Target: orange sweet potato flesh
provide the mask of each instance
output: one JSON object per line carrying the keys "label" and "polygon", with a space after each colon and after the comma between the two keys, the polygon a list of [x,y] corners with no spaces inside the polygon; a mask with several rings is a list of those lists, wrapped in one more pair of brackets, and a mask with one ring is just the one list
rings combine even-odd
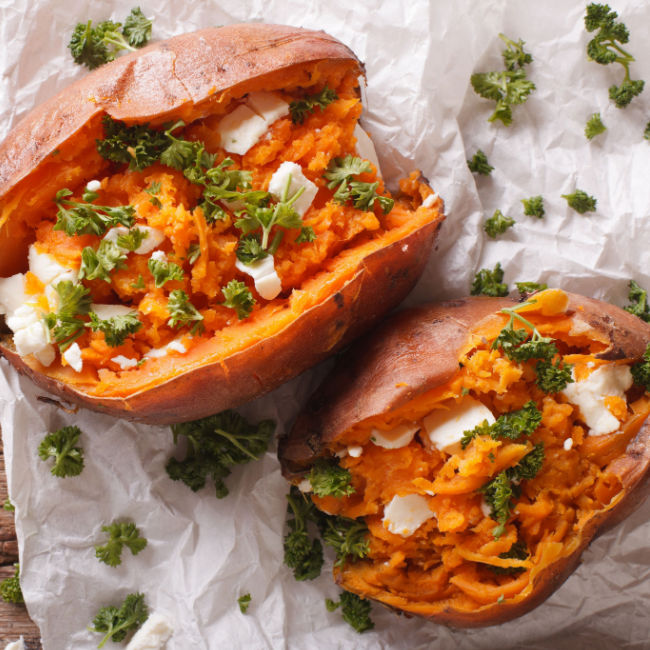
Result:
{"label": "orange sweet potato flesh", "polygon": [[[333,571],[336,582],[344,588],[400,611],[457,627],[482,627],[506,621],[530,611],[554,592],[579,564],[581,555],[593,538],[622,520],[647,497],[650,468],[650,397],[635,385],[626,394],[626,410],[616,409],[621,429],[608,435],[591,435],[578,410],[561,394],[544,394],[535,384],[531,362],[519,365],[505,358],[500,350],[491,350],[491,343],[508,320],[499,310],[517,305],[511,299],[472,297],[403,311],[388,319],[365,341],[344,356],[309,401],[290,432],[280,440],[279,455],[284,475],[294,483],[304,476],[317,458],[330,456],[352,445],[364,448],[360,457],[343,456],[339,463],[350,471],[355,493],[348,497],[313,497],[314,503],[328,513],[364,519],[369,529],[370,552],[366,559],[347,561]],[[543,296],[536,311],[521,311],[542,333],[555,339],[563,358],[572,360],[576,374],[609,364],[628,365],[640,361],[650,339],[650,326],[631,314],[609,304],[568,293],[567,307],[545,313]],[[428,446],[423,436],[398,449],[385,449],[370,442],[373,428],[388,430],[401,422],[417,422],[434,408],[458,400],[469,391],[497,415],[520,408],[532,398],[542,413],[542,425],[529,437],[510,442],[476,437],[465,449],[449,454]],[[536,477],[525,482],[503,533],[494,537],[494,520],[481,509],[481,493],[475,489],[499,473],[504,463],[513,466],[522,455],[522,443],[529,447],[543,441],[546,459]],[[392,534],[382,524],[382,508],[395,494],[424,494],[436,515],[408,537]],[[523,542],[528,550],[527,560],[502,558],[514,542]],[[496,575],[485,566],[520,568],[519,572]],[[563,444],[569,437],[573,442],[569,451]]]}
{"label": "orange sweet potato flesh", "polygon": [[[137,368],[120,371],[114,366],[98,370],[94,356],[111,356],[94,336],[84,351],[84,370],[80,374],[57,361],[47,369],[31,356],[19,357],[8,334],[3,337],[0,353],[45,390],[92,409],[149,423],[171,423],[196,418],[244,403],[272,389],[340,349],[403,299],[420,276],[444,217],[442,200],[438,198],[427,208],[420,204],[432,191],[423,178],[415,172],[402,185],[394,210],[375,231],[352,235],[302,274],[288,280],[289,286],[279,298],[261,305],[249,320],[216,326],[205,336],[187,340],[187,354],[154,359]],[[156,43],[99,68],[33,111],[13,130],[0,149],[0,278],[26,271],[27,248],[41,234],[44,215],[52,215],[53,195],[64,186],[78,193],[88,180],[105,176],[113,168],[96,153],[95,139],[102,137],[101,119],[105,114],[129,124],[148,123],[153,127],[182,118],[189,126],[187,132],[203,140],[209,136],[210,120],[225,114],[237,99],[252,91],[307,92],[327,84],[344,93],[350,106],[359,102],[346,90],[354,87],[350,80],[364,75],[363,66],[348,48],[326,33],[278,25],[244,24],[202,30]],[[254,177],[267,184],[270,167],[252,162]],[[196,230],[203,249],[209,244],[205,236],[205,223],[195,218],[190,227]],[[53,254],[63,255],[60,239],[50,237]],[[359,107],[349,113],[358,120]],[[211,279],[206,265],[202,276]],[[200,258],[197,269],[208,262]]]}

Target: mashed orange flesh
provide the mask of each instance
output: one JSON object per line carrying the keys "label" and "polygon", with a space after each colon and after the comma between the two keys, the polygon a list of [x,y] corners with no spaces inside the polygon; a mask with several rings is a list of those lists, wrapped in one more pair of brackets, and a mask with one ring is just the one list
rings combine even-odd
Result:
{"label": "mashed orange flesh", "polygon": [[[103,333],[88,330],[79,340],[84,370],[74,373],[59,356],[47,369],[38,364],[40,372],[76,385],[87,393],[118,395],[140,390],[178,372],[178,361],[190,368],[212,357],[217,361],[283,328],[300,313],[336,292],[356,271],[361,258],[430,222],[438,207],[419,207],[430,191],[415,172],[400,183],[401,195],[387,216],[377,204],[370,212],[334,202],[323,175],[333,158],[357,154],[355,131],[362,109],[356,88],[358,81],[355,74],[337,69],[319,82],[334,88],[339,97],[323,110],[317,108],[300,124],[293,124],[290,115],[274,122],[264,136],[244,155],[228,153],[220,145],[217,127],[223,116],[243,101],[226,97],[216,114],[196,120],[175,135],[203,142],[207,151],[217,155],[215,165],[230,156],[236,168],[252,172],[252,190],[267,190],[271,176],[285,160],[300,164],[304,175],[318,186],[318,193],[302,220],[316,235],[314,242],[296,243],[299,229],[288,230],[274,256],[275,269],[282,283],[282,293],[271,301],[259,296],[251,277],[235,268],[237,244],[243,232],[234,226],[237,216],[227,208],[227,217],[208,224],[200,206],[201,186],[191,184],[180,172],[157,163],[141,171],[113,168],[92,151],[98,132],[90,127],[76,136],[76,149],[88,149],[88,169],[101,183],[97,205],[133,205],[137,214],[135,226],[146,225],[163,232],[166,240],[156,249],[165,252],[168,260],[183,267],[184,277],[157,288],[147,265],[150,255],[127,254],[126,267],[111,272],[111,283],[102,280],[82,281],[91,291],[93,303],[126,305],[136,311],[144,326],[117,348],[107,345]],[[35,246],[39,253],[48,253],[64,266],[79,267],[82,249],[87,246],[97,249],[102,237],[92,235],[74,236],[55,230],[57,208],[49,200],[42,211],[24,211],[35,233]],[[171,327],[167,303],[170,292],[181,288],[202,316],[203,333],[192,335],[189,327]],[[234,310],[224,305],[223,288],[233,279],[245,283],[257,301],[250,316],[240,322]],[[68,187],[76,193],[70,198],[79,200],[89,176],[76,166],[56,175],[57,189]],[[151,348],[160,348],[176,338],[188,352],[183,356],[173,351],[158,359],[144,357]],[[357,181],[378,182],[377,194],[390,196],[373,164],[372,170],[355,177]],[[132,369],[123,369],[111,359],[121,356],[146,364]],[[302,88],[276,93],[289,103],[303,94]],[[27,289],[38,294],[38,285],[28,278]],[[201,254],[193,263],[188,259],[194,250]],[[155,196],[145,191],[160,186]]]}
{"label": "mashed orange flesh", "polygon": [[[505,601],[516,603],[528,596],[540,571],[580,548],[582,529],[594,516],[613,507],[622,495],[622,483],[607,464],[622,454],[650,411],[650,399],[630,390],[625,398],[605,399],[606,407],[621,421],[618,432],[591,437],[577,407],[569,403],[563,394],[544,394],[535,383],[534,362],[516,363],[490,347],[496,331],[476,331],[459,361],[463,365],[452,380],[384,416],[361,422],[338,439],[333,454],[355,444],[363,447],[360,457],[344,456],[340,464],[350,471],[355,493],[347,498],[312,497],[317,506],[326,512],[365,520],[369,530],[369,554],[367,559],[349,562],[335,572],[342,587],[413,613],[428,615],[448,609],[470,612]],[[532,434],[513,441],[476,436],[466,448],[450,455],[433,447],[423,428],[407,446],[395,449],[380,448],[371,441],[373,428],[388,430],[401,423],[422,424],[422,418],[435,409],[449,407],[468,394],[482,402],[496,416],[521,408],[532,399],[542,414],[541,424]],[[504,469],[512,467],[539,442],[544,442],[545,461],[535,478],[522,481],[503,534],[495,536],[495,523],[479,489]],[[568,319],[561,313],[542,315],[543,297],[538,311],[525,315],[539,330],[556,337],[558,348],[565,361],[573,363],[576,377],[584,376],[606,363],[593,356],[603,347],[599,340],[569,335]],[[423,495],[434,515],[407,537],[391,533],[382,523],[384,508],[395,495]],[[503,557],[515,543],[524,544],[528,557],[521,559]]]}

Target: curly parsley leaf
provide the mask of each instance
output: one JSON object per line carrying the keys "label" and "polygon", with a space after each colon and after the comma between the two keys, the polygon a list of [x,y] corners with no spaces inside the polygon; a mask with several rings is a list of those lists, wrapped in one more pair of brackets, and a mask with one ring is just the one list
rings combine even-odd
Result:
{"label": "curly parsley leaf", "polygon": [[103,238],[96,250],[89,246],[85,247],[82,251],[81,260],[81,265],[79,271],[79,279],[85,278],[88,280],[101,279],[111,284],[110,273],[115,270],[126,267],[127,252],[123,249],[115,242]]}
{"label": "curly parsley leaf", "polygon": [[633,377],[634,383],[644,387],[646,391],[650,391],[650,345],[649,343],[643,355],[643,361],[635,364],[631,366],[631,372]]}
{"label": "curly parsley leaf", "polygon": [[535,478],[541,469],[545,457],[544,446],[544,442],[540,442],[535,445],[533,449],[521,459],[517,465],[507,470],[508,474],[512,480],[527,480]]}
{"label": "curly parsley leaf", "polygon": [[98,612],[92,622],[93,627],[88,630],[104,635],[97,648],[102,648],[109,639],[115,643],[123,641],[131,631],[137,630],[147,619],[149,614],[144,595],[140,593],[128,594],[120,607],[110,606],[102,607]]}
{"label": "curly parsley leaf", "polygon": [[291,102],[289,108],[293,124],[302,124],[307,116],[313,113],[317,107],[322,111],[331,103],[339,98],[335,91],[326,85],[320,92],[307,95],[299,100],[295,100]]}
{"label": "curly parsley leaf", "polygon": [[317,523],[323,542],[333,548],[337,558],[335,564],[336,568],[347,562],[365,558],[370,550],[368,538],[369,531],[364,521],[340,516],[333,516],[321,514]]}
{"label": "curly parsley leaf", "polygon": [[560,196],[566,199],[569,206],[580,214],[584,214],[588,212],[596,211],[597,199],[589,195],[582,190],[576,189],[573,193]]}
{"label": "curly parsley leaf", "polygon": [[362,598],[348,591],[342,591],[339,603],[330,599],[326,599],[326,607],[328,611],[333,612],[340,606],[343,619],[359,633],[369,630],[374,628],[374,624],[370,617],[371,607],[370,601]]}
{"label": "curly parsley leaf", "polygon": [[331,160],[326,171],[323,175],[325,179],[329,181],[327,187],[332,189],[358,175],[364,173],[368,173],[372,171],[371,164],[366,160],[349,154],[343,158],[338,157]]}
{"label": "curly parsley leaf", "polygon": [[478,271],[474,278],[471,288],[471,295],[484,295],[498,297],[508,296],[508,286],[502,282],[504,273],[498,261],[493,270],[487,269],[482,269]]}
{"label": "curly parsley leaf", "polygon": [[633,280],[630,280],[628,298],[631,304],[624,307],[625,310],[637,316],[646,322],[650,322],[650,309],[648,305],[647,292],[637,283]]}
{"label": "curly parsley leaf", "polygon": [[66,198],[72,195],[71,191],[65,188],[57,192],[54,201],[58,209],[54,230],[63,231],[69,236],[89,234],[102,236],[108,228],[120,225],[131,227],[135,221],[135,209],[132,205],[118,206],[104,206],[96,205],[90,202],[97,197],[97,193],[85,191],[83,201],[76,201]]}
{"label": "curly parsley leaf", "polygon": [[116,242],[118,247],[130,252],[134,252],[140,247],[144,240],[148,238],[150,232],[136,228],[132,228],[125,234],[118,235]]}
{"label": "curly parsley leaf", "polygon": [[236,250],[236,255],[239,261],[245,264],[252,264],[252,263],[263,259],[268,256],[268,252],[263,247],[262,248],[260,234],[254,233],[241,237]]}
{"label": "curly parsley leaf", "polygon": [[147,546],[147,540],[143,537],[141,537],[138,529],[133,522],[113,522],[107,526],[102,526],[101,530],[109,535],[108,541],[103,545],[95,545],[96,556],[100,561],[112,567],[117,566],[121,564],[121,555],[124,547],[128,548],[135,556]]}
{"label": "curly parsley leaf", "polygon": [[159,288],[163,287],[166,282],[173,281],[183,280],[184,276],[184,271],[178,264],[162,259],[154,259],[153,257],[148,260],[148,268],[154,278],[155,287]]}
{"label": "curly parsley leaf", "polygon": [[250,592],[239,597],[237,601],[242,614],[246,614],[250,605],[252,598]]}
{"label": "curly parsley leaf", "polygon": [[484,224],[484,230],[488,236],[494,239],[500,234],[503,234],[506,230],[514,225],[515,221],[513,218],[506,216],[497,208],[491,218],[487,219]]}
{"label": "curly parsley leaf", "polygon": [[513,495],[512,484],[506,470],[498,474],[479,490],[483,492],[485,501],[491,509],[491,518],[499,524],[493,530],[493,536],[496,538],[500,537],[505,531],[505,526],[510,516]]}
{"label": "curly parsley leaf", "polygon": [[331,496],[340,497],[352,495],[356,491],[351,484],[351,477],[350,472],[346,469],[341,467],[334,459],[328,458],[322,458],[317,460],[312,467],[308,477],[314,492],[318,497]]}
{"label": "curly parsley leaf", "polygon": [[587,139],[591,140],[598,135],[606,131],[607,128],[602,121],[600,113],[594,113],[589,119],[586,124],[584,132]]}
{"label": "curly parsley leaf", "polygon": [[300,233],[296,239],[295,238],[295,243],[306,243],[315,241],[317,237],[312,227],[310,226],[302,226]]}
{"label": "curly parsley leaf", "polygon": [[148,201],[153,205],[158,208],[162,208],[162,203],[158,197],[161,190],[161,182],[152,182],[144,191],[152,197]]}
{"label": "curly parsley leaf", "polygon": [[225,300],[222,304],[227,307],[231,308],[235,310],[239,320],[247,318],[251,313],[256,301],[251,292],[248,288],[245,283],[232,279],[222,290]]}
{"label": "curly parsley leaf", "polygon": [[507,70],[512,71],[518,68],[522,68],[533,61],[532,55],[523,49],[525,42],[520,39],[516,42],[506,37],[504,34],[500,33],[498,37],[506,43],[506,48],[502,53],[504,64]]}
{"label": "curly parsley leaf", "polygon": [[55,458],[50,472],[57,477],[77,476],[82,472],[84,465],[83,448],[77,445],[82,431],[76,426],[65,426],[57,431],[47,434],[39,445],[38,450],[39,457],[46,462],[51,457]]}
{"label": "curly parsley leaf", "polygon": [[129,164],[129,168],[133,170],[141,170],[152,165],[159,160],[162,153],[169,145],[169,140],[163,131],[150,129],[148,123],[128,126],[123,122],[114,119],[106,114],[103,118],[103,126],[104,138],[96,141],[96,147],[99,154],[104,158],[112,162]]}
{"label": "curly parsley leaf", "polygon": [[218,498],[226,497],[229,492],[223,480],[231,473],[231,467],[259,459],[266,450],[275,429],[275,423],[269,419],[253,425],[235,411],[228,410],[199,420],[172,425],[173,441],[177,445],[181,436],[187,437],[187,450],[182,461],[172,457],[167,463],[166,470],[172,480],[180,480],[194,491],[204,487],[208,478],[213,480]]}
{"label": "curly parsley leaf", "polygon": [[6,511],[13,512],[15,511],[15,507],[9,498],[6,498],[2,508]]}
{"label": "curly parsley leaf", "polygon": [[152,25],[152,21],[146,18],[139,7],[134,7],[126,18],[122,32],[131,46],[137,48],[144,46],[151,39]]}
{"label": "curly parsley leaf", "polygon": [[179,328],[188,325],[192,325],[191,334],[201,333],[203,326],[203,316],[190,301],[188,295],[181,289],[170,292],[168,300],[167,307],[170,314],[170,319],[166,322],[170,327]]}
{"label": "curly parsley leaf", "polygon": [[287,496],[288,504],[288,513],[291,517],[288,521],[289,532],[285,535],[283,544],[284,548],[284,564],[292,569],[294,577],[297,581],[311,580],[319,576],[324,562],[322,545],[319,539],[310,537],[307,527],[308,521],[318,521],[318,514],[310,498],[299,491],[294,485]]}
{"label": "curly parsley leaf", "polygon": [[523,297],[538,291],[544,290],[548,288],[548,286],[546,283],[526,282],[516,282],[515,284],[521,296]]}
{"label": "curly parsley leaf", "polygon": [[629,31],[623,23],[616,21],[618,14],[605,4],[592,3],[587,6],[584,22],[587,32],[597,32],[587,45],[587,54],[590,59],[602,65],[617,63],[621,65],[625,71],[624,78],[620,86],[613,85],[609,89],[609,95],[619,109],[628,105],[634,97],[640,94],[644,88],[644,80],[632,80],[630,74],[630,64],[635,61],[634,57],[620,46],[629,42]]}
{"label": "curly parsley leaf", "polygon": [[1,581],[0,584],[0,598],[7,603],[20,604],[24,604],[24,599],[19,580],[19,563],[14,563],[15,571],[14,575]]}
{"label": "curly parsley leaf", "polygon": [[530,435],[540,426],[542,415],[534,401],[530,400],[522,408],[499,416],[494,423],[490,424],[485,420],[473,429],[464,431],[461,440],[461,448],[465,449],[473,438],[480,436],[488,436],[495,440],[505,439],[515,440],[524,435]]}
{"label": "curly parsley leaf", "polygon": [[489,164],[486,154],[479,148],[471,159],[466,161],[471,172],[483,175],[490,175],[495,168]]}
{"label": "curly parsley leaf", "polygon": [[536,383],[543,392],[550,394],[554,394],[564,390],[569,383],[573,383],[572,370],[573,366],[570,364],[565,364],[559,359],[554,363],[549,360],[542,360],[537,363],[535,370],[537,376]]}
{"label": "curly parsley leaf", "polygon": [[122,345],[128,336],[134,334],[139,331],[143,324],[138,318],[137,313],[134,311],[127,314],[114,316],[106,319],[100,319],[95,312],[90,312],[90,323],[87,325],[94,331],[100,331],[104,333],[106,344],[111,347],[117,347]]}
{"label": "curly parsley leaf", "polygon": [[91,306],[90,290],[80,284],[74,284],[71,280],[59,281],[55,286],[58,298],[59,311],[46,314],[44,318],[46,324],[51,333],[53,342],[57,344],[62,353],[84,333],[85,323],[79,317],[89,314]]}
{"label": "curly parsley leaf", "polygon": [[540,194],[529,198],[521,200],[524,207],[524,215],[529,216],[533,216],[541,219],[545,216],[545,211],[543,203],[543,198]]}

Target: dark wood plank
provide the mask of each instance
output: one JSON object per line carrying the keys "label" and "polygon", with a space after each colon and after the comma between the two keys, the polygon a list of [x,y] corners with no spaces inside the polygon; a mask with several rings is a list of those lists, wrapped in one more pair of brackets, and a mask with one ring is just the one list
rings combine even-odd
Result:
{"label": "dark wood plank", "polygon": [[[24,606],[6,603],[0,599],[0,648],[10,641],[16,640],[22,635],[24,639],[26,650],[42,650],[39,628],[31,621]],[[4,457],[0,438],[0,580],[13,576],[14,572],[14,563],[18,561],[18,549],[15,530],[13,513],[3,509],[2,506],[7,498],[7,486],[4,465]]]}

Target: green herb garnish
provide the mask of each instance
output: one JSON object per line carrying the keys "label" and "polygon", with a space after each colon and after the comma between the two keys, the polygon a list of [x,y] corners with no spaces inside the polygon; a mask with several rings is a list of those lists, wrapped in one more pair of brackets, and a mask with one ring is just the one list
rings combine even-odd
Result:
{"label": "green herb garnish", "polygon": [[494,239],[500,234],[502,234],[509,228],[515,224],[515,220],[510,217],[506,216],[497,208],[491,218],[487,219],[484,224],[484,230],[488,236]]}
{"label": "green herb garnish", "polygon": [[359,633],[369,630],[374,628],[374,624],[370,618],[371,604],[369,600],[363,599],[353,593],[346,591],[342,591],[339,602],[335,602],[330,599],[326,599],[326,607],[328,611],[333,612],[340,606],[343,620],[353,627]]}
{"label": "green herb garnish", "polygon": [[502,282],[504,273],[498,261],[493,270],[485,269],[479,270],[475,276],[471,288],[471,295],[484,295],[496,297],[500,297],[507,296],[509,291],[507,285]]}
{"label": "green herb garnish", "polygon": [[479,148],[471,159],[466,161],[471,172],[483,175],[490,175],[494,168],[494,167],[489,164],[486,154]]}
{"label": "green herb garnish", "polygon": [[76,426],[65,426],[57,431],[47,434],[39,445],[38,450],[39,457],[45,461],[51,457],[55,458],[50,473],[60,478],[79,475],[84,467],[83,447],[77,446],[82,431]]}
{"label": "green herb garnish", "polygon": [[113,567],[117,566],[121,564],[121,556],[123,548],[127,547],[133,555],[137,555],[141,551],[147,546],[147,540],[143,537],[141,537],[138,529],[133,522],[113,522],[107,526],[102,526],[101,530],[109,535],[109,538],[105,545],[99,545],[95,546],[96,556],[101,562]]}
{"label": "green herb garnish", "polygon": [[45,323],[50,331],[54,343],[58,345],[60,352],[63,352],[82,335],[85,330],[85,322],[78,317],[88,315],[91,307],[91,301],[90,290],[80,284],[75,284],[71,281],[65,280],[57,283],[55,287],[58,297],[59,311],[49,313],[44,316]]}
{"label": "green herb garnish", "polygon": [[315,522],[319,519],[319,514],[310,498],[300,492],[297,487],[293,486],[287,498],[289,504],[287,512],[292,517],[288,519],[289,532],[284,537],[284,564],[292,569],[294,577],[297,581],[311,580],[319,576],[324,562],[322,545],[319,539],[310,537],[307,527],[309,521]]}
{"label": "green herb garnish", "polygon": [[188,295],[181,289],[170,292],[168,300],[167,307],[170,314],[170,318],[166,323],[171,327],[178,328],[192,324],[191,334],[200,333],[203,329],[203,316],[190,301]]}
{"label": "green herb garnish", "polygon": [[561,195],[562,197],[566,199],[569,206],[580,214],[584,214],[588,212],[592,212],[596,210],[597,199],[589,195],[582,190],[578,189],[571,194]]}
{"label": "green herb garnish", "polygon": [[89,327],[94,331],[100,331],[104,333],[104,337],[107,345],[111,347],[117,347],[123,344],[127,336],[134,334],[142,327],[143,323],[139,320],[136,311],[123,315],[119,315],[104,319],[100,319],[95,312],[90,312],[90,320]]}
{"label": "green herb garnish", "polygon": [[328,458],[329,459],[321,458],[316,461],[311,470],[308,477],[315,495],[320,497],[327,496],[333,496],[337,497],[348,496],[354,493],[355,489],[351,484],[351,477],[350,472],[346,469],[341,467],[334,459]]}
{"label": "green herb garnish", "polygon": [[541,219],[545,216],[545,211],[543,203],[543,198],[540,194],[529,198],[521,200],[524,207],[524,214],[527,216],[533,216]]}
{"label": "green herb garnish", "polygon": [[601,118],[600,113],[594,113],[589,119],[586,124],[584,132],[587,139],[592,140],[596,136],[606,131],[607,127],[603,123]]}
{"label": "green herb garnish", "polygon": [[145,603],[144,595],[140,593],[128,594],[120,607],[110,606],[102,607],[98,612],[92,622],[93,627],[88,630],[104,635],[97,648],[102,648],[109,639],[115,643],[123,641],[131,631],[137,630],[148,618],[148,609]]}
{"label": "green herb garnish", "polygon": [[312,113],[318,108],[322,111],[331,103],[339,98],[334,90],[327,87],[327,84],[320,92],[308,95],[299,100],[291,101],[289,108],[293,124],[297,123],[302,124],[307,116]]}

